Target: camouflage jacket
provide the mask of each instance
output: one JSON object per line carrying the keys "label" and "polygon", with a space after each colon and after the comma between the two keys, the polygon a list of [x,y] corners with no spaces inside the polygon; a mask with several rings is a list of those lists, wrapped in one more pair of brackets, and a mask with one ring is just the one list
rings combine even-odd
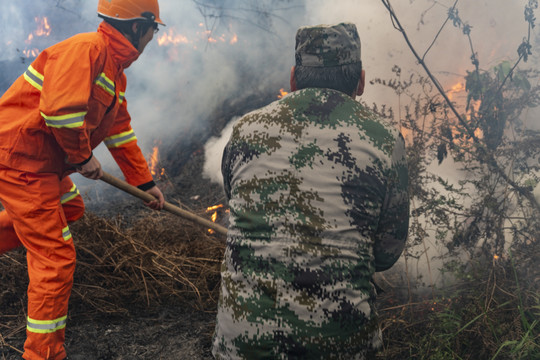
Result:
{"label": "camouflage jacket", "polygon": [[246,115],[237,122],[224,152],[222,166],[225,190],[229,199],[230,219],[226,251],[222,269],[222,284],[213,344],[213,355],[219,359],[339,359],[363,358],[366,354],[380,347],[382,340],[373,303],[376,294],[370,281],[375,271],[386,270],[396,262],[403,250],[408,230],[407,168],[404,141],[398,131],[380,121],[357,101],[336,90],[310,88],[294,92],[280,100]]}

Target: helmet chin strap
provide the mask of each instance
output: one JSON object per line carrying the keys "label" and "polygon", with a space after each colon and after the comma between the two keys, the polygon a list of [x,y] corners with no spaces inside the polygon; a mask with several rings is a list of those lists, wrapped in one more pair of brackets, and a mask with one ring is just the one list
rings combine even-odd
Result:
{"label": "helmet chin strap", "polygon": [[143,36],[143,27],[141,23],[138,23],[136,32],[132,32],[131,36],[132,38],[131,42],[134,47],[138,50],[141,37]]}
{"label": "helmet chin strap", "polygon": [[[145,34],[147,30],[148,32],[148,27],[144,26],[146,24],[143,22],[139,22],[137,27],[137,31],[135,32],[132,31],[132,39],[131,43],[138,51],[139,47],[140,40]],[[155,20],[155,16],[153,13],[149,12],[145,12],[141,14],[143,17],[147,19],[147,24],[153,24]]]}

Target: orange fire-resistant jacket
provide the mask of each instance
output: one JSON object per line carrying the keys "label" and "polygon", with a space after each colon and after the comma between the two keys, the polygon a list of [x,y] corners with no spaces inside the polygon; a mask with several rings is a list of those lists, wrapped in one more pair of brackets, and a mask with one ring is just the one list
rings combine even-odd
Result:
{"label": "orange fire-resistant jacket", "polygon": [[153,182],[145,159],[137,144],[136,137],[130,125],[131,120],[124,95],[126,88],[126,76],[122,71],[138,58],[139,53],[123,35],[107,23],[101,22],[97,32],[78,34],[43,51],[31,64],[23,75],[19,77],[0,99],[0,166],[36,173],[45,172],[57,173],[62,177],[74,171],[75,167],[88,161],[92,155],[92,149],[104,141],[129,183],[136,186],[145,186]]}

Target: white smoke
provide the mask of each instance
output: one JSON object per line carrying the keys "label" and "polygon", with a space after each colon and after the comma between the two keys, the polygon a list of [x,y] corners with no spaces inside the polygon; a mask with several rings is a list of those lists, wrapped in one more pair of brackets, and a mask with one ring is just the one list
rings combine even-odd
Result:
{"label": "white smoke", "polygon": [[[341,0],[338,4],[320,0],[307,0],[306,8],[308,12],[307,18],[311,24],[350,21],[356,24],[362,41],[362,57],[368,81],[375,78],[390,78],[392,66],[397,65],[401,67],[405,79],[411,71],[425,75],[407,46],[403,37],[393,26],[388,12],[380,0],[359,1],[349,0]],[[472,26],[471,37],[480,62],[480,67],[486,70],[506,59],[517,59],[517,47],[527,32],[527,25],[524,20],[523,11],[527,1],[489,0],[491,1],[462,1],[457,3],[460,18]],[[455,0],[436,1],[432,0],[392,0],[391,3],[417,52],[423,56],[446,19],[449,8],[454,4]],[[427,64],[445,86],[452,85],[466,74],[466,70],[473,70],[470,58],[471,53],[467,37],[449,21],[445,26],[434,45],[429,51],[425,58]],[[363,98],[367,103],[392,104],[388,97],[396,96],[379,87],[368,86]]]}
{"label": "white smoke", "polygon": [[[144,151],[149,151],[156,141],[166,142],[178,134],[195,126],[207,126],[204,122],[213,109],[225,100],[256,92],[269,86],[288,88],[289,69],[294,63],[294,36],[298,26],[349,21],[357,25],[362,41],[362,54],[368,80],[376,78],[391,78],[393,65],[401,66],[404,74],[422,71],[416,63],[401,34],[394,29],[387,11],[380,0],[342,0],[335,2],[319,0],[271,1],[250,2],[235,0],[213,2],[221,7],[202,10],[196,1],[160,0],[161,16],[166,23],[139,59],[126,72],[128,79],[127,99],[140,144]],[[23,48],[35,46],[41,49],[76,33],[95,30],[100,21],[96,16],[97,0],[49,0],[41,1],[21,0],[16,2],[1,2],[0,7],[0,33],[5,44],[0,60],[18,58]],[[482,68],[486,69],[502,60],[515,58],[517,46],[526,32],[523,10],[526,1],[489,0],[491,1],[458,2],[459,16],[473,26],[472,35]],[[445,20],[448,9],[455,1],[411,0],[407,1],[393,1],[393,5],[417,50],[423,54]],[[447,24],[425,60],[444,84],[451,83],[471,68],[467,38],[451,24]],[[391,104],[395,103],[395,95],[382,86],[368,85],[363,100],[368,103]],[[52,31],[50,37],[35,39],[33,44],[24,43],[36,26],[35,17],[48,16]],[[183,36],[186,42],[159,46],[157,39],[165,33]],[[211,44],[204,32],[207,28],[212,30],[211,37],[221,40]],[[231,45],[233,36],[238,39]]]}
{"label": "white smoke", "polygon": [[229,123],[221,132],[219,136],[210,138],[205,145],[205,163],[203,169],[203,173],[207,178],[216,183],[221,184],[223,183],[223,179],[221,171],[221,163],[223,152],[228,140],[231,136],[234,124],[239,117],[234,117]]}

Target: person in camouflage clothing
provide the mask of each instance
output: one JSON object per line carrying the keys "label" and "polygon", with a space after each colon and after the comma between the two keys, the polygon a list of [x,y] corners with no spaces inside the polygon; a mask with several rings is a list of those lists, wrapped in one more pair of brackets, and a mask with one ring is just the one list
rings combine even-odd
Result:
{"label": "person in camouflage clothing", "polygon": [[230,222],[222,271],[222,281],[212,353],[216,359],[368,359],[383,344],[374,306],[376,293],[371,280],[374,272],[388,269],[396,262],[403,250],[408,230],[408,178],[404,141],[398,131],[381,120],[354,99],[363,92],[365,78],[360,59],[360,40],[354,24],[343,23],[331,26],[300,27],[296,37],[296,64],[291,73],[291,93],[280,100],[244,116],[236,124],[223,156],[222,171],[230,208]]}

